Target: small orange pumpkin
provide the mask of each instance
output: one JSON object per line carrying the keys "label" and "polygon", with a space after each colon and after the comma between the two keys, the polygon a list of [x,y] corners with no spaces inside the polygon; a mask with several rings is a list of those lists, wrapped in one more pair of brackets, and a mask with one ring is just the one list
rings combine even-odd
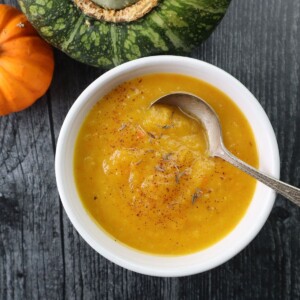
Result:
{"label": "small orange pumpkin", "polygon": [[25,15],[15,8],[8,5],[4,5],[0,4],[0,115],[4,115],[22,110],[26,108],[32,104],[47,91],[53,76],[54,65],[53,50],[45,41],[40,38],[36,31],[27,19]]}

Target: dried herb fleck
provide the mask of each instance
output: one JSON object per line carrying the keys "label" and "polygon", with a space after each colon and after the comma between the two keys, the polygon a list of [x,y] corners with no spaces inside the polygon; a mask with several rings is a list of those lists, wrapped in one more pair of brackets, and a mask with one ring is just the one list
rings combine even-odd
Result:
{"label": "dried herb fleck", "polygon": [[120,131],[124,130],[127,126],[127,124],[126,123],[122,123],[121,127],[117,130]]}
{"label": "dried herb fleck", "polygon": [[155,151],[152,149],[149,149],[145,150],[145,153],[153,153]]}
{"label": "dried herb fleck", "polygon": [[154,134],[150,132],[147,131],[146,133],[152,138],[155,139],[156,138]]}
{"label": "dried herb fleck", "polygon": [[179,184],[180,180],[181,177],[186,174],[186,171],[182,171],[184,172],[176,172],[175,177],[176,183]]}
{"label": "dried herb fleck", "polygon": [[193,204],[195,203],[197,199],[201,197],[203,193],[200,189],[201,188],[196,188],[196,189],[192,197],[192,204]]}
{"label": "dried herb fleck", "polygon": [[156,167],[155,165],[155,170],[159,171],[160,172],[164,172],[165,171],[163,167],[158,165]]}
{"label": "dried herb fleck", "polygon": [[172,153],[166,153],[162,155],[162,158],[165,162],[166,161],[170,160],[170,157],[174,154]]}
{"label": "dried herb fleck", "polygon": [[163,129],[169,129],[174,127],[174,126],[173,122],[172,124],[167,124],[163,126],[160,127]]}

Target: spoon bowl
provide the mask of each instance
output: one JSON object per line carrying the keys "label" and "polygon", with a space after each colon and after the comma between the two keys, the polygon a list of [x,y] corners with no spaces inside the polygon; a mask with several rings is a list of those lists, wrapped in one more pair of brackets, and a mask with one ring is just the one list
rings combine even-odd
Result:
{"label": "spoon bowl", "polygon": [[176,106],[187,116],[201,121],[205,128],[207,132],[208,143],[209,149],[208,149],[210,156],[217,156],[217,153],[220,148],[220,144],[222,144],[222,134],[221,125],[218,117],[216,113],[210,105],[200,98],[192,94],[186,93],[171,93],[160,98],[155,101],[150,105],[152,106],[156,104],[162,104]]}
{"label": "spoon bowl", "polygon": [[213,157],[219,157],[255,178],[265,184],[297,205],[300,206],[300,189],[292,186],[276,179],[254,168],[243,161],[236,157],[226,149],[223,142],[221,125],[218,116],[211,106],[202,99],[192,94],[181,92],[168,94],[154,101],[151,105],[162,104],[176,106],[186,115],[191,118],[195,118],[202,123],[206,130],[208,139],[209,155]]}

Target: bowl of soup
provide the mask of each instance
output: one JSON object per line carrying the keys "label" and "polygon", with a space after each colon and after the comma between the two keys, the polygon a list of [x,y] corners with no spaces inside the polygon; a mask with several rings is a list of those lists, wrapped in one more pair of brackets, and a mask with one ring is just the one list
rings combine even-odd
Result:
{"label": "bowl of soup", "polygon": [[64,122],[58,139],[55,166],[58,190],[65,210],[73,225],[86,242],[105,258],[127,269],[144,274],[156,276],[183,276],[203,272],[224,263],[248,245],[265,223],[274,203],[275,192],[219,158],[210,157],[208,153],[207,134],[200,121],[188,117],[179,108],[163,105],[150,106],[158,98],[171,92],[186,92],[199,96],[210,104],[219,116],[225,145],[233,154],[262,171],[275,177],[279,178],[279,159],[278,148],[274,132],[267,116],[257,100],[241,83],[229,74],[213,65],[195,59],[173,56],[157,56],[136,60],[117,67],[102,75],[83,91],[71,108]]}

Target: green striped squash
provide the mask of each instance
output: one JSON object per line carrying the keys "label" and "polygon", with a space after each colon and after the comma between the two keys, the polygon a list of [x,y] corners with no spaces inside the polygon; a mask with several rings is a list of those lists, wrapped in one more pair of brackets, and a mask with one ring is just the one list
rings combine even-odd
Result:
{"label": "green striped squash", "polygon": [[44,39],[73,58],[87,64],[108,69],[123,62],[146,56],[162,54],[188,55],[194,47],[198,45],[207,38],[223,17],[231,0],[161,0],[155,8],[136,21],[116,23],[97,20],[83,13],[72,0],[19,0],[20,7],[33,25]]}

